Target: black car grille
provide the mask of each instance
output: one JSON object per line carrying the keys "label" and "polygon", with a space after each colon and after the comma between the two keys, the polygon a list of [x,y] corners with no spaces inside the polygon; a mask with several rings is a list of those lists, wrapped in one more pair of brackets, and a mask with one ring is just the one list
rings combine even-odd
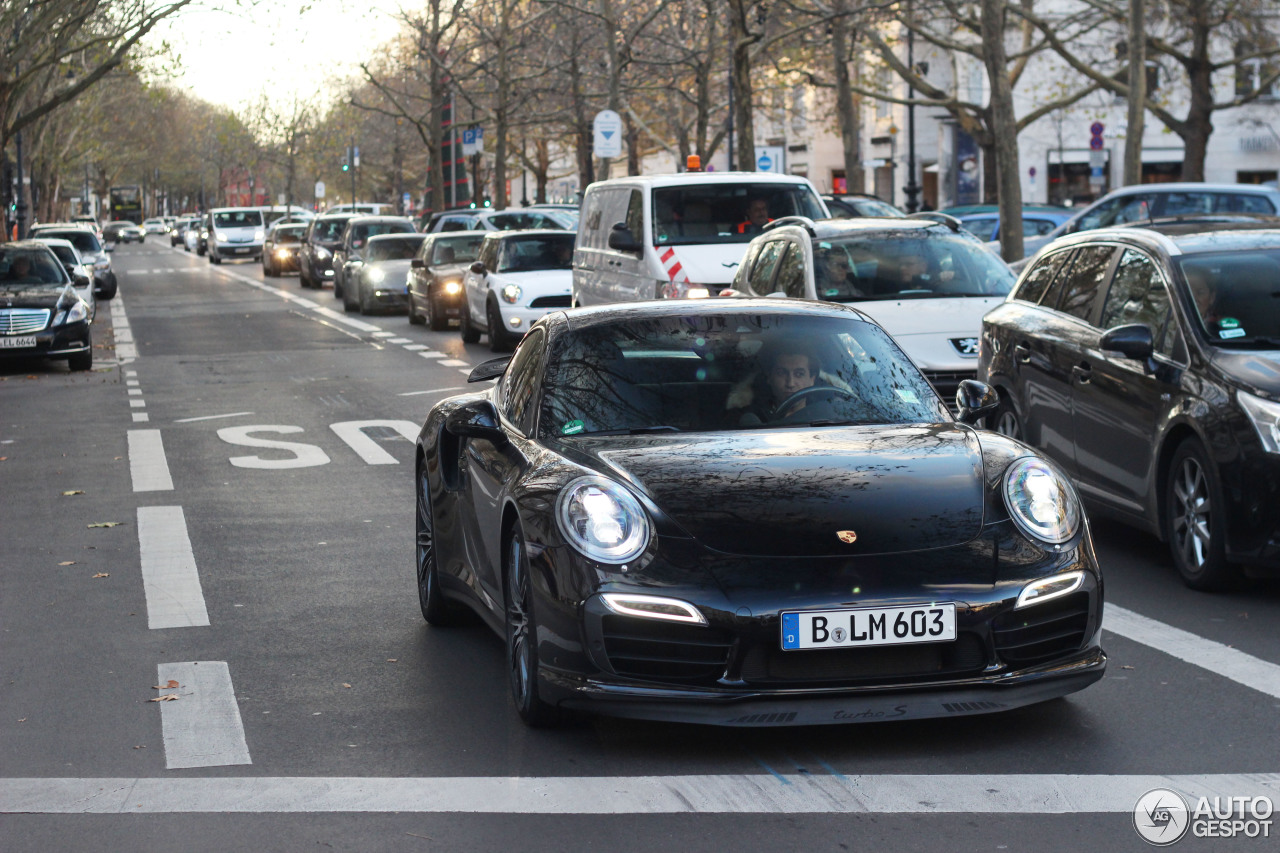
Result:
{"label": "black car grille", "polygon": [[1089,592],[1078,592],[1054,601],[1002,614],[993,621],[993,635],[996,651],[1000,658],[1012,667],[1017,668],[1045,662],[1079,650],[1084,642],[1089,619]]}
{"label": "black car grille", "polygon": [[530,308],[567,308],[571,306],[571,295],[555,295],[538,297],[532,300],[529,305]]}
{"label": "black car grille", "polygon": [[742,681],[755,684],[833,683],[865,680],[888,681],[957,675],[981,670],[986,666],[987,657],[981,637],[969,632],[960,632],[954,642],[805,651],[787,651],[761,644],[756,644],[744,658],[741,674]]}
{"label": "black car grille", "polygon": [[976,370],[970,371],[943,372],[937,371],[923,371],[924,375],[940,396],[954,415],[958,412],[955,401],[956,392],[961,381],[976,378]]}
{"label": "black car grille", "polygon": [[733,639],[729,632],[706,627],[606,615],[602,620],[602,630],[605,649],[610,665],[618,675],[635,679],[692,684],[707,684],[716,682],[724,673]]}

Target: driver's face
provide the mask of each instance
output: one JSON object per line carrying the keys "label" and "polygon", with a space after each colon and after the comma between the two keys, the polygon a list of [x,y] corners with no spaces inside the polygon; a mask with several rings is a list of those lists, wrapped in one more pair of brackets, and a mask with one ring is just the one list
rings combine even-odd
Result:
{"label": "driver's face", "polygon": [[781,401],[800,390],[813,386],[816,378],[810,364],[810,359],[805,354],[784,354],[777,359],[769,373],[768,379],[770,387],[776,401]]}

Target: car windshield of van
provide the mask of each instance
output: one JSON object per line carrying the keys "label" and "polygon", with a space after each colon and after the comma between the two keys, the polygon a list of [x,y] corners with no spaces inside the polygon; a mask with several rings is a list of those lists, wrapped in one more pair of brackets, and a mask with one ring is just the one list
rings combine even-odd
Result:
{"label": "car windshield of van", "polygon": [[782,217],[797,215],[819,220],[825,216],[818,196],[806,185],[766,183],[697,184],[653,189],[653,240],[656,245],[680,245],[718,243],[745,243],[761,232],[768,222]]}
{"label": "car windshield of van", "polygon": [[433,242],[430,264],[433,266],[460,263],[470,263],[477,258],[484,237],[478,236],[438,238]]}
{"label": "car windshield of van", "polygon": [[1251,349],[1280,349],[1280,249],[1259,249],[1255,250],[1187,255],[1174,259],[1186,280],[1201,330],[1214,346]]}
{"label": "car windshield of van", "polygon": [[501,245],[497,272],[501,273],[522,272],[544,270],[572,270],[572,259],[576,235],[570,232],[564,235],[546,235],[531,237],[522,237],[505,240]]}
{"label": "car windshield of van", "polygon": [[714,314],[621,319],[562,333],[552,351],[543,381],[544,397],[540,412],[539,434],[547,438],[594,434],[676,431],[712,431],[848,424],[931,424],[951,421],[945,406],[914,365],[877,325],[850,317],[802,317],[788,314],[734,313],[728,310]]}
{"label": "car windshield of van", "polygon": [[214,227],[221,228],[262,227],[263,219],[261,211],[253,210],[219,211],[213,214]]}
{"label": "car windshield of van", "polygon": [[813,245],[816,298],[836,302],[911,298],[1005,296],[1010,292],[1016,277],[1005,263],[971,238],[929,229],[918,233],[875,238],[852,236],[843,239],[814,240]]}
{"label": "car windshield of van", "polygon": [[368,258],[369,262],[400,260],[411,260],[416,254],[426,236],[421,234],[407,234],[403,236],[387,237],[376,240],[370,241],[368,248]]}

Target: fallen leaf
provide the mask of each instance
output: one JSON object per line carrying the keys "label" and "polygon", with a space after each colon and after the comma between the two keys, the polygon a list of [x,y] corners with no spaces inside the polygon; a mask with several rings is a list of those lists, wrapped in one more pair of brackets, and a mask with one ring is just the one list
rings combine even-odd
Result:
{"label": "fallen leaf", "polygon": [[1122,665],[1121,669],[1128,670],[1133,670],[1134,668],[1133,666],[1129,665]]}
{"label": "fallen leaf", "polygon": [[31,380],[37,379],[40,378],[36,375],[28,375],[27,374],[26,379]]}
{"label": "fallen leaf", "polygon": [[352,685],[348,683],[343,683],[342,686],[344,688],[352,688]]}
{"label": "fallen leaf", "polygon": [[7,461],[9,457],[5,456],[0,456],[0,461]]}
{"label": "fallen leaf", "polygon": [[82,495],[86,493],[82,490],[70,490],[68,491],[63,491],[62,494],[64,496]]}
{"label": "fallen leaf", "polygon": [[144,749],[147,747],[144,745],[137,745],[132,748],[136,750],[140,749]]}
{"label": "fallen leaf", "polygon": [[16,722],[22,723],[26,722],[28,718],[24,718],[26,717],[20,719]]}
{"label": "fallen leaf", "polygon": [[66,566],[75,565],[77,561],[64,561],[57,564],[60,566]]}
{"label": "fallen leaf", "polygon": [[151,702],[175,701],[181,698],[176,694],[168,694],[163,696],[152,698],[147,701]]}
{"label": "fallen leaf", "polygon": [[390,662],[393,663],[397,662],[397,659],[387,659],[386,662]]}
{"label": "fallen leaf", "polygon": [[156,685],[151,689],[170,689],[177,688],[181,686],[178,681],[171,679],[164,685]]}
{"label": "fallen leaf", "polygon": [[87,528],[112,528],[116,526],[120,526],[122,522],[105,522],[101,523],[91,523],[87,525]]}
{"label": "fallen leaf", "polygon": [[103,573],[101,572],[94,575],[93,578],[96,579],[101,578],[105,578],[109,577],[109,573]]}

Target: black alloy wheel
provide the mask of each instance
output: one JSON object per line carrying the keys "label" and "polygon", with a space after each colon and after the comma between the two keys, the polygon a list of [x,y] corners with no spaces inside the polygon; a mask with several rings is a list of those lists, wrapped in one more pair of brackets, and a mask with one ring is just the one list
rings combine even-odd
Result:
{"label": "black alloy wheel", "polygon": [[416,561],[417,583],[420,607],[424,620],[433,626],[444,627],[456,624],[458,615],[456,607],[446,600],[439,589],[435,550],[433,518],[430,503],[429,481],[424,467],[420,463],[417,478],[418,484],[416,500]]}
{"label": "black alloy wheel", "polygon": [[468,300],[464,295],[460,309],[459,332],[464,343],[475,343],[479,341],[481,332],[472,325],[471,320]]}
{"label": "black alloy wheel", "polygon": [[522,720],[531,727],[547,727],[556,725],[560,720],[560,711],[546,702],[539,695],[537,674],[539,669],[536,622],[533,606],[533,596],[526,547],[518,524],[511,534],[506,557],[506,617],[507,661],[510,691],[517,711]]}
{"label": "black alloy wheel", "polygon": [[989,417],[989,428],[998,433],[1020,441],[1024,439],[1022,425],[1019,417],[1011,402],[1007,399],[1002,399],[996,410]]}
{"label": "black alloy wheel", "polygon": [[1225,553],[1225,503],[1215,469],[1198,439],[1188,438],[1175,451],[1168,470],[1164,505],[1165,525],[1174,562],[1186,585],[1192,589],[1212,591],[1228,588],[1240,579],[1240,567],[1227,561]]}

